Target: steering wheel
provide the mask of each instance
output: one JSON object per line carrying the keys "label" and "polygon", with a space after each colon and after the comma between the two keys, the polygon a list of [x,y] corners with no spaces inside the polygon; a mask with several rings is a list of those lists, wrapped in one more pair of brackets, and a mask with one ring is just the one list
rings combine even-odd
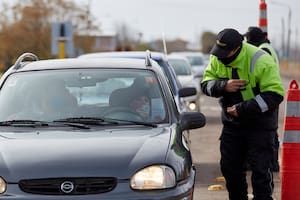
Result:
{"label": "steering wheel", "polygon": [[140,121],[144,121],[143,117],[137,112],[134,110],[130,108],[126,107],[112,107],[110,108],[102,114],[102,117],[116,119],[125,120]]}

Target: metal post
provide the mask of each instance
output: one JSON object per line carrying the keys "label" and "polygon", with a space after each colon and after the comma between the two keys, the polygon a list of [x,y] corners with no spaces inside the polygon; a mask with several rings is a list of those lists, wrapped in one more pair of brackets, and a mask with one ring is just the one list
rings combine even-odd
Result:
{"label": "metal post", "polygon": [[66,32],[64,23],[61,23],[60,26],[60,37],[58,41],[59,43],[59,53],[58,55],[60,59],[61,59],[65,58],[65,38]]}
{"label": "metal post", "polygon": [[295,32],[295,57],[294,60],[295,58],[295,63],[298,63],[298,28],[296,25]]}
{"label": "metal post", "polygon": [[283,17],[281,20],[282,24],[281,22],[282,26],[282,44],[281,49],[282,47],[281,52],[282,50],[281,55],[282,58],[286,58],[286,52],[285,37],[285,25]]}
{"label": "metal post", "polygon": [[64,40],[60,40],[59,43],[59,56],[58,54],[59,59],[61,59],[65,58],[65,41]]}
{"label": "metal post", "polygon": [[270,1],[272,4],[286,7],[287,9],[288,7],[288,32],[287,37],[286,52],[286,56],[288,60],[289,57],[290,49],[290,45],[291,29],[291,21],[292,11],[289,5],[281,2],[274,1]]}
{"label": "metal post", "polygon": [[288,31],[287,46],[287,58],[289,58],[290,48],[290,44],[291,30],[291,18],[292,12],[290,7],[288,6],[289,11],[288,14]]}

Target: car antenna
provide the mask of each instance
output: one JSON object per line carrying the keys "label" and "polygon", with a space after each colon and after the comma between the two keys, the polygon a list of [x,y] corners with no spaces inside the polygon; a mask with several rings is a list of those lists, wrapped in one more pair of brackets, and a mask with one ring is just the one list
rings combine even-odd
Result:
{"label": "car antenna", "polygon": [[165,57],[167,54],[167,46],[166,45],[165,34],[163,30],[162,35],[162,39],[164,51]]}

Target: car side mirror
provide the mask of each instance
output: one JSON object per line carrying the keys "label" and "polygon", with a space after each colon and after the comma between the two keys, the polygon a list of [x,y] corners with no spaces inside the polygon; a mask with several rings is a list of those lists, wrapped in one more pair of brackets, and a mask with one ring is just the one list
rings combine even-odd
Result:
{"label": "car side mirror", "polygon": [[186,88],[181,88],[179,91],[179,97],[185,97],[192,96],[197,94],[197,91],[195,87],[184,87]]}
{"label": "car side mirror", "polygon": [[184,112],[180,114],[180,124],[183,131],[186,130],[195,129],[200,128],[205,126],[206,122],[206,118],[203,113],[197,112]]}

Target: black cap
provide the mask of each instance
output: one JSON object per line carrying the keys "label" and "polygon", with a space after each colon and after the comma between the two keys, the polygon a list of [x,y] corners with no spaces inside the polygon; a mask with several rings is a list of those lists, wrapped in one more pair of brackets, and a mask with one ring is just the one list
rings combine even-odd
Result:
{"label": "black cap", "polygon": [[242,45],[243,37],[237,30],[229,28],[227,28],[218,33],[217,37],[216,42],[210,52],[212,54],[219,58],[223,58],[227,57],[230,52],[238,47]]}
{"label": "black cap", "polygon": [[260,27],[250,26],[252,27],[249,27],[247,31],[244,35],[245,37],[246,35],[247,41],[248,42],[252,44],[257,45],[258,45],[263,41],[265,40],[265,35],[262,30],[262,29],[258,28]]}

